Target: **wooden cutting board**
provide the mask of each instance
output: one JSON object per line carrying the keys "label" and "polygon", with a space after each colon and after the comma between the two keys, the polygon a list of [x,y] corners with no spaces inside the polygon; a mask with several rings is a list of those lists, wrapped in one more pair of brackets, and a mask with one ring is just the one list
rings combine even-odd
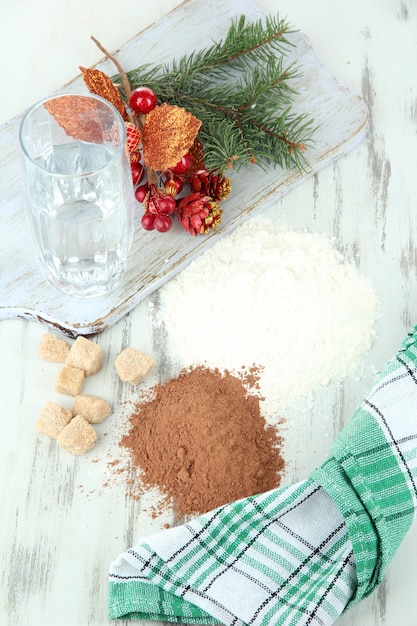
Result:
{"label": "wooden cutting board", "polygon": [[[127,271],[122,282],[116,290],[107,296],[88,300],[75,299],[61,294],[45,279],[37,261],[37,254],[24,218],[24,200],[20,169],[18,130],[23,113],[0,127],[0,319],[23,318],[36,320],[58,329],[70,336],[97,334],[109,327],[198,256],[249,218],[266,208],[269,202],[286,194],[294,187],[358,145],[367,133],[368,114],[365,102],[338,80],[320,63],[307,36],[300,32],[290,35],[294,46],[287,63],[294,61],[300,66],[302,76],[293,83],[298,92],[294,102],[295,110],[306,112],[319,126],[314,136],[315,142],[307,155],[309,166],[307,171],[272,169],[265,172],[257,166],[232,174],[232,194],[222,203],[223,213],[221,228],[207,236],[192,237],[177,224],[166,234],[144,231],[139,222],[141,210],[138,204],[136,228]],[[251,0],[186,0],[182,4],[123,45],[116,55],[126,71],[146,63],[152,64],[164,62],[201,48],[204,42],[217,41],[227,33],[231,18],[245,13],[249,19],[257,19],[263,15]],[[57,92],[87,91],[80,75]],[[104,60],[95,66],[111,76],[116,70],[111,62]]]}

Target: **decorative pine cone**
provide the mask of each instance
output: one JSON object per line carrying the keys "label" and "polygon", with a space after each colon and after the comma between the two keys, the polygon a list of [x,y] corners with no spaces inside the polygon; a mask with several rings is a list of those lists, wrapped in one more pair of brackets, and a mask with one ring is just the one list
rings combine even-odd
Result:
{"label": "decorative pine cone", "polygon": [[195,192],[179,200],[177,211],[178,220],[186,231],[193,235],[208,234],[211,230],[215,230],[216,226],[220,223],[222,213],[217,202],[210,197],[199,192]]}
{"label": "decorative pine cone", "polygon": [[211,173],[205,169],[200,169],[195,172],[191,178],[190,182],[190,186],[193,191],[203,193],[211,197],[213,200],[218,201],[224,200],[229,194],[231,190],[231,180],[220,173],[218,174]]}

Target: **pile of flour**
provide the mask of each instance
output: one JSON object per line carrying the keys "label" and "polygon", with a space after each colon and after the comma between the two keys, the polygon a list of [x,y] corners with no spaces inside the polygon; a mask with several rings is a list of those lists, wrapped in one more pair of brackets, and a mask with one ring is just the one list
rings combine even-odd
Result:
{"label": "pile of flour", "polygon": [[253,366],[260,369],[260,393],[275,407],[283,407],[293,400],[307,394],[317,387],[355,372],[375,338],[374,324],[378,306],[378,299],[370,281],[344,260],[325,235],[288,230],[262,217],[248,221],[193,262],[175,278],[160,289],[160,314],[167,333],[167,345],[171,358],[186,366],[202,364],[234,373]]}

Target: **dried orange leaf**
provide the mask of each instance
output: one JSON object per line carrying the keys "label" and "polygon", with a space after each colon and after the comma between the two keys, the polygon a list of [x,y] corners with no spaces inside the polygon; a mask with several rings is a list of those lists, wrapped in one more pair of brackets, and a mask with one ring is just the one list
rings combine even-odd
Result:
{"label": "dried orange leaf", "polygon": [[101,124],[95,121],[94,117],[97,113],[97,102],[91,98],[73,95],[64,95],[56,98],[53,98],[45,103],[44,106],[68,135],[78,140],[95,143],[101,143],[103,140],[103,132]]}
{"label": "dried orange leaf", "polygon": [[146,165],[155,170],[162,171],[174,167],[185,153],[190,149],[201,126],[201,121],[181,107],[165,104],[156,107],[147,115],[142,134],[144,158]]}
{"label": "dried orange leaf", "polygon": [[84,82],[91,93],[101,96],[112,104],[119,112],[125,121],[129,120],[126,110],[125,104],[117,88],[106,74],[100,70],[88,68],[84,68],[80,66],[80,68]]}

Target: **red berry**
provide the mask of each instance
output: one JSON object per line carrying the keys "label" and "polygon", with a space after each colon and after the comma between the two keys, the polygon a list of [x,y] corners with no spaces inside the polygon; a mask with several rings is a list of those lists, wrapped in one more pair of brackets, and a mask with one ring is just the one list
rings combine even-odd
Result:
{"label": "red berry", "polygon": [[166,193],[172,196],[174,196],[181,192],[182,189],[184,184],[182,179],[178,176],[174,175],[172,178],[168,179],[165,183],[165,189]]}
{"label": "red berry", "polygon": [[174,174],[183,174],[187,172],[190,168],[192,164],[192,159],[191,155],[188,151],[180,160],[171,170]]}
{"label": "red berry", "polygon": [[136,162],[134,163],[139,163],[141,160],[141,152],[137,150],[135,150],[129,154],[130,160],[131,163]]}
{"label": "red berry", "polygon": [[151,214],[152,213],[145,212],[142,217],[141,220],[142,225],[144,229],[149,230],[153,230],[155,227],[155,215]]}
{"label": "red berry", "polygon": [[162,232],[167,232],[172,226],[172,219],[167,215],[158,214],[155,218],[154,221],[154,227],[157,231]]}
{"label": "red berry", "polygon": [[154,109],[157,103],[157,97],[153,90],[149,88],[145,87],[139,87],[133,91],[130,97],[129,102],[130,106],[136,114],[146,114]]}
{"label": "red berry", "polygon": [[143,166],[139,163],[135,162],[131,162],[131,166],[132,178],[133,184],[136,185],[139,181],[142,176],[143,172]]}
{"label": "red berry", "polygon": [[174,213],[176,209],[176,202],[172,196],[168,195],[160,195],[157,206],[158,212],[165,215],[170,215]]}
{"label": "red berry", "polygon": [[136,188],[135,192],[135,196],[138,202],[142,203],[144,200],[149,190],[149,186],[148,183],[146,183]]}

